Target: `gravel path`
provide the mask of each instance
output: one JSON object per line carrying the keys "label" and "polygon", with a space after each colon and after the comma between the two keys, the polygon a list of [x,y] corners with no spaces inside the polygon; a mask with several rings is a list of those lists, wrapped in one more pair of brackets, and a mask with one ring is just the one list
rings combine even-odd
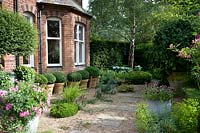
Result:
{"label": "gravel path", "polygon": [[[134,124],[134,120],[133,113],[134,113],[136,109],[136,105],[138,102],[142,101],[141,94],[141,88],[143,88],[143,86],[135,86],[135,93],[118,93],[114,95],[105,95],[106,99],[110,99],[113,102],[98,101],[94,104],[87,104],[84,108],[84,110],[81,110],[74,116],[66,118],[54,118],[50,117],[48,113],[44,114],[43,115],[40,119],[40,121],[38,129],[38,133],[134,133],[136,132]],[[89,94],[93,96],[95,90],[89,90],[87,94]]]}

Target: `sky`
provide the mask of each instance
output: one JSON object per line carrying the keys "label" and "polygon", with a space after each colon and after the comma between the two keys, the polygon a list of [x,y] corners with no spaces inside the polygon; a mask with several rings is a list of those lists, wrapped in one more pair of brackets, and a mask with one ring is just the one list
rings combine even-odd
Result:
{"label": "sky", "polygon": [[82,1],[83,3],[83,7],[84,9],[88,9],[88,1],[90,0],[84,0]]}

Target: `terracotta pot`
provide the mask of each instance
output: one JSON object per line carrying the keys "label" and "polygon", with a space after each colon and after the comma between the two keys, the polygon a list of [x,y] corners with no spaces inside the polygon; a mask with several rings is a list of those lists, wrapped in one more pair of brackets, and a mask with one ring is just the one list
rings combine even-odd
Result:
{"label": "terracotta pot", "polygon": [[90,77],[89,84],[89,88],[96,88],[99,82],[99,78],[97,76],[96,78]]}
{"label": "terracotta pot", "polygon": [[83,89],[87,89],[88,80],[90,79],[85,79],[87,80],[81,80],[80,85],[81,88]]}
{"label": "terracotta pot", "polygon": [[80,84],[80,82],[69,82],[68,80],[68,86],[79,86]]}
{"label": "terracotta pot", "polygon": [[48,94],[52,95],[53,93],[54,84],[47,84],[47,90]]}
{"label": "terracotta pot", "polygon": [[53,91],[54,94],[61,94],[63,92],[64,84],[66,83],[55,83]]}

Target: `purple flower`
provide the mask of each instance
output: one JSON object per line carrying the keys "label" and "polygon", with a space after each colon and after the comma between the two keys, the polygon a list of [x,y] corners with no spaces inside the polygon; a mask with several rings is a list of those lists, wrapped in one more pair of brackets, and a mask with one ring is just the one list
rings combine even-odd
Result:
{"label": "purple flower", "polygon": [[4,90],[0,90],[0,97],[2,97],[6,95],[7,93],[8,92]]}
{"label": "purple flower", "polygon": [[9,104],[6,104],[6,110],[10,110],[12,107],[11,103],[7,103]]}

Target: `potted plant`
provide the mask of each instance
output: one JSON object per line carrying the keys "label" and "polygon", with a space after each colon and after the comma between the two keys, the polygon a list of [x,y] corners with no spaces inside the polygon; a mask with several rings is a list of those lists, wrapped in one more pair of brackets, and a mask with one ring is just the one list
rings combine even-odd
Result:
{"label": "potted plant", "polygon": [[56,82],[56,77],[51,73],[44,73],[43,75],[47,78],[48,82],[47,83],[47,87],[49,94],[51,94],[52,96],[55,80]]}
{"label": "potted plant", "polygon": [[85,70],[79,70],[81,71],[77,71],[81,74],[82,78],[82,79],[80,83],[80,87],[83,89],[87,89],[87,86],[89,78],[89,72]]}
{"label": "potted plant", "polygon": [[89,82],[88,86],[89,84],[89,88],[96,88],[97,84],[98,86],[99,79],[100,78],[98,78],[100,74],[100,70],[96,67],[92,66],[89,66],[84,69],[89,72],[89,78],[90,76]]}
{"label": "potted plant", "polygon": [[174,94],[172,88],[165,86],[158,86],[160,87],[154,86],[149,86],[145,88],[144,95],[145,99],[147,99],[147,104],[149,105],[149,109],[154,112],[158,114],[161,114],[166,112],[170,112],[171,108],[171,99],[173,98]]}
{"label": "potted plant", "polygon": [[[42,90],[41,92],[41,88],[35,85],[33,85],[28,82],[18,82],[17,86],[9,88],[6,90],[0,90],[1,96],[0,95],[1,101],[0,99],[1,115],[1,121],[0,125],[1,129],[2,132],[36,132],[38,123],[34,123],[34,122],[38,122],[40,116],[44,108],[50,103],[50,98],[49,100],[47,96]],[[34,129],[34,131],[32,130],[29,129]]]}
{"label": "potted plant", "polygon": [[68,74],[67,73],[68,86],[79,86],[80,82],[82,79],[82,75],[78,72],[72,72]]}
{"label": "potted plant", "polygon": [[35,70],[29,67],[25,66],[17,66],[16,69],[13,70],[18,81],[23,81],[34,82],[35,74]]}
{"label": "potted plant", "polygon": [[53,72],[53,74],[56,78],[55,84],[54,87],[54,91],[52,91],[56,94],[61,94],[63,91],[64,85],[66,81],[66,78],[64,73],[60,71],[55,71],[57,72]]}
{"label": "potted plant", "polygon": [[36,73],[35,75],[35,79],[34,83],[35,83],[43,87],[44,85],[45,87],[48,82],[47,78],[43,75],[41,74]]}

